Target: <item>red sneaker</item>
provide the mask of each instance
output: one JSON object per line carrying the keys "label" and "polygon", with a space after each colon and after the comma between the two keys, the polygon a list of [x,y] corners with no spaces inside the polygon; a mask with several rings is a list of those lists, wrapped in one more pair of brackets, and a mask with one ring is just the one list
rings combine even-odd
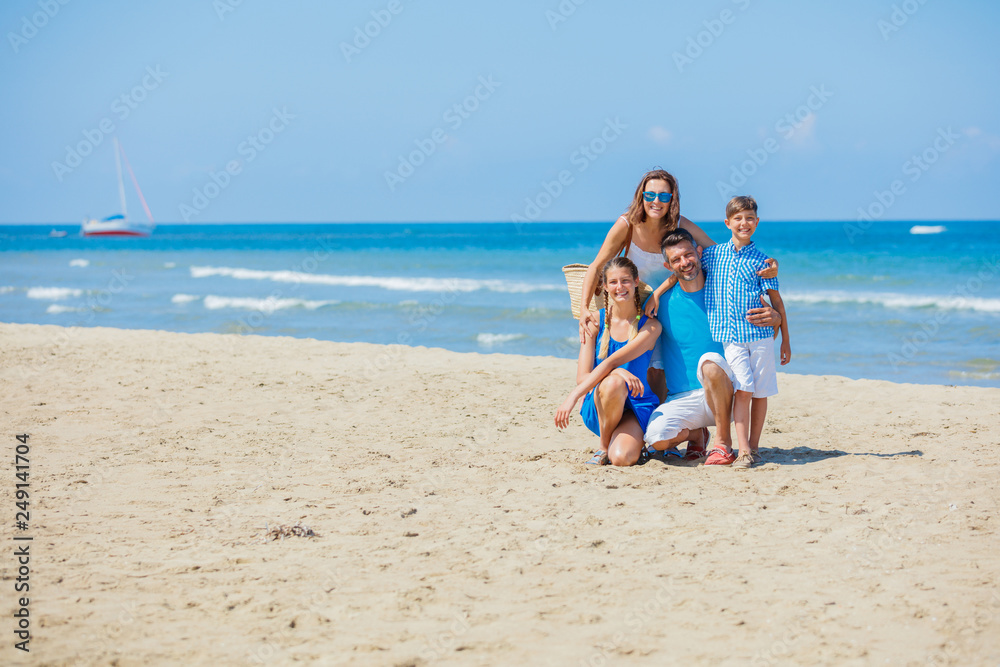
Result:
{"label": "red sneaker", "polygon": [[703,465],[731,465],[736,459],[736,453],[732,451],[728,451],[720,447],[717,447],[712,449]]}

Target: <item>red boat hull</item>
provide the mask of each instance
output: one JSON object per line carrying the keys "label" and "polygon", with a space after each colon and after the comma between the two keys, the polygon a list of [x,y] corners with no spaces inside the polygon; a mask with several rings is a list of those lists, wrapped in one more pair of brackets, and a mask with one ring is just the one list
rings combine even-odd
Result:
{"label": "red boat hull", "polygon": [[129,231],[121,230],[119,231],[107,231],[87,232],[83,233],[83,236],[91,237],[92,236],[118,236],[141,237],[149,237],[151,234],[135,231]]}

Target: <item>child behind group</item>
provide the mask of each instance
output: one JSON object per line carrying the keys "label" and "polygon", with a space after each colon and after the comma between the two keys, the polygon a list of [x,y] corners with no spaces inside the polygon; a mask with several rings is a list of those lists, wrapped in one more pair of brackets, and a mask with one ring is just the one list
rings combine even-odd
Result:
{"label": "child behind group", "polygon": [[761,306],[760,296],[766,291],[773,307],[781,316],[781,365],[788,364],[791,354],[786,313],[778,289],[778,278],[762,279],[756,273],[766,266],[768,257],[755,246],[752,237],[758,225],[757,204],[751,196],[737,196],[727,204],[725,223],[732,233],[731,241],[704,249],[702,263],[706,276],[706,309],[713,339],[724,344],[725,357],[735,376],[733,415],[739,449],[738,459],[730,452],[727,456],[736,468],[749,468],[761,461],[759,442],[767,409],[767,397],[777,394],[774,341],[777,331],[750,323],[745,316],[749,309]]}

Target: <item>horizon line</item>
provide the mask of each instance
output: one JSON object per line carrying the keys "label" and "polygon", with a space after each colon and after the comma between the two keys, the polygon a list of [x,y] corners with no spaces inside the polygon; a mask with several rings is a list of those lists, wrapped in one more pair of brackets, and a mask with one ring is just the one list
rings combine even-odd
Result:
{"label": "horizon line", "polygon": [[[451,224],[498,224],[521,225],[552,224],[614,224],[611,220],[544,220],[521,222],[498,220],[409,220],[407,221],[223,221],[179,222],[171,221],[154,223],[157,227],[166,226],[245,225],[327,225],[338,224],[361,225]],[[965,219],[889,219],[872,221],[868,224],[893,223],[963,223],[1000,222],[1000,220],[987,218],[967,218]],[[854,219],[779,219],[761,218],[762,223],[857,223],[861,221]],[[77,227],[81,224],[77,222],[0,222],[0,227],[27,226],[66,226]],[[722,219],[716,220],[691,220],[697,224],[724,224]]]}

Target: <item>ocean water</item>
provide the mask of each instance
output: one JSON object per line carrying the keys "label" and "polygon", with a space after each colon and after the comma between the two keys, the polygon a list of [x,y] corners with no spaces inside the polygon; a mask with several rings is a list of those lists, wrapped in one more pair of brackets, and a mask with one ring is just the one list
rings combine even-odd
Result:
{"label": "ocean water", "polygon": [[[469,352],[577,357],[578,345],[562,265],[593,260],[609,223],[463,224],[397,224],[163,225],[148,239],[81,238],[77,226],[55,226],[69,235],[52,238],[49,226],[0,226],[0,322],[268,335],[436,347]],[[1000,235],[997,222],[945,222],[927,223],[762,223],[755,238],[759,247],[780,261],[780,288],[788,310],[793,358],[783,371],[931,384],[1000,386]],[[729,238],[721,222],[702,225],[716,241]]]}

